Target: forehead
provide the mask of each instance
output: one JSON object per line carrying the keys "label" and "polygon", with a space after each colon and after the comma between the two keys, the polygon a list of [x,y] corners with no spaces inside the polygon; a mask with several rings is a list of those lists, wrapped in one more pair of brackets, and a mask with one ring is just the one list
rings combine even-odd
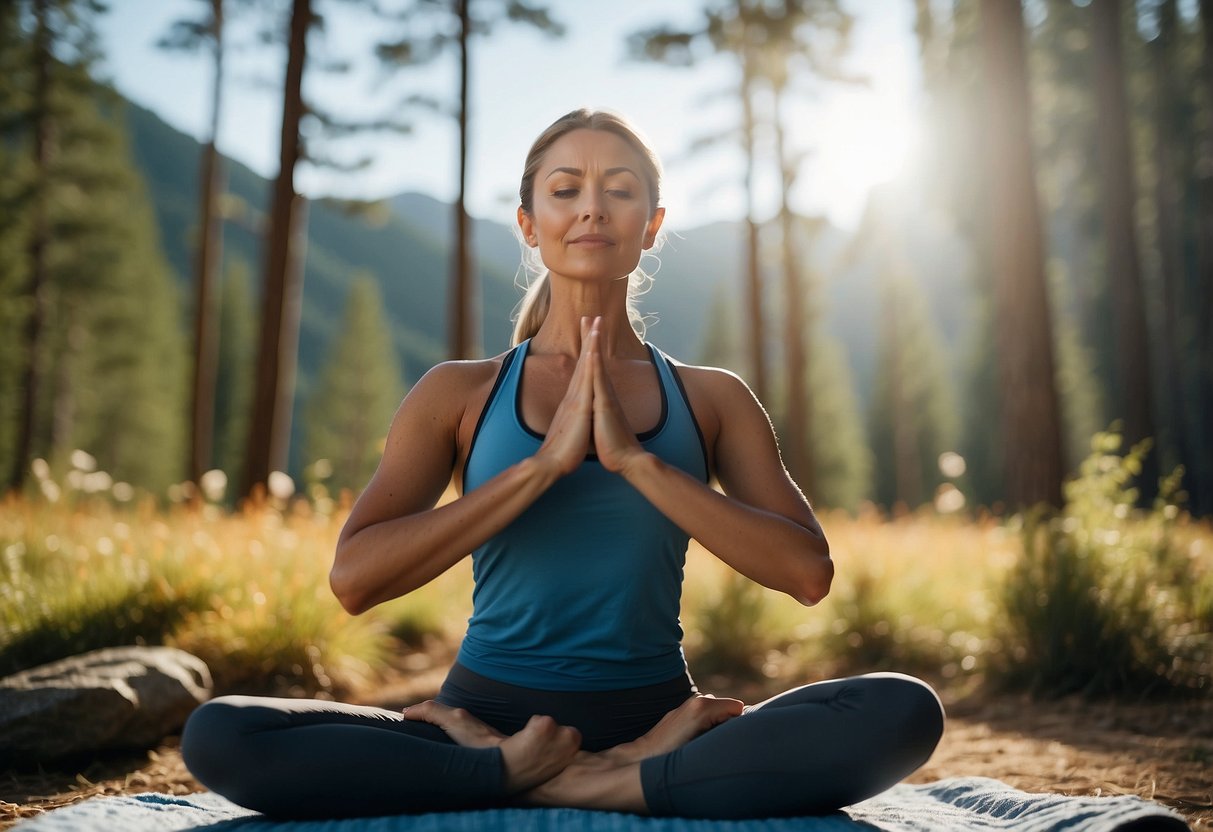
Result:
{"label": "forehead", "polygon": [[541,178],[556,168],[571,168],[588,173],[621,167],[629,168],[639,177],[644,178],[644,163],[640,153],[623,138],[610,131],[581,128],[567,133],[552,144],[545,154],[539,172]]}

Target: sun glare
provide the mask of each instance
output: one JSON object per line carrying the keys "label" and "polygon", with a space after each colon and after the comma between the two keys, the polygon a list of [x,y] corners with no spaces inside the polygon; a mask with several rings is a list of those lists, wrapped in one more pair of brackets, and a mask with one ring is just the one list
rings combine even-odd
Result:
{"label": "sun glare", "polygon": [[858,221],[869,193],[874,187],[908,174],[920,137],[920,122],[912,101],[886,90],[874,89],[856,89],[837,93],[823,100],[804,124],[806,143],[812,150],[801,175],[798,196],[829,216],[836,223],[853,227]]}

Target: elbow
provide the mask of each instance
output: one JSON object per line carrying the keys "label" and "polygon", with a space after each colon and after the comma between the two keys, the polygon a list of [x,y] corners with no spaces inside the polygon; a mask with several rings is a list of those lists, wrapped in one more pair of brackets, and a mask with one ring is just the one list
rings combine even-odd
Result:
{"label": "elbow", "polygon": [[828,553],[814,555],[806,566],[793,594],[797,601],[806,606],[813,606],[817,604],[827,596],[831,586],[834,574],[834,564]]}
{"label": "elbow", "polygon": [[360,591],[350,575],[350,570],[343,567],[339,556],[330,571],[329,578],[330,589],[341,605],[349,614],[356,616],[361,614],[370,608],[370,604],[365,592]]}

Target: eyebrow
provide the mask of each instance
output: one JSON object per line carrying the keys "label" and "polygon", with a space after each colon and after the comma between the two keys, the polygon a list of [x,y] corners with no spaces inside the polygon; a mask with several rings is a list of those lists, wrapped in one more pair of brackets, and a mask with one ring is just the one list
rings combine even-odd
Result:
{"label": "eyebrow", "polygon": [[[582,169],[570,167],[557,167],[551,171],[545,179],[550,177],[558,173],[565,173],[580,177],[585,175]],[[620,173],[628,173],[639,180],[640,178],[635,171],[628,167],[624,166],[618,166],[606,170],[604,174],[607,177]]]}

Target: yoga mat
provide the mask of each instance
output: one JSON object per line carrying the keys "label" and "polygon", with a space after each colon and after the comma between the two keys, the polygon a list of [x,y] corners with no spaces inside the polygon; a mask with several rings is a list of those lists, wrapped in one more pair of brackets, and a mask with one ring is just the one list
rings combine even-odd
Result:
{"label": "yoga mat", "polygon": [[1190,829],[1181,817],[1161,805],[1134,796],[1084,797],[1024,793],[994,779],[966,776],[918,785],[902,784],[846,810],[823,816],[734,821],[716,821],[644,817],[608,812],[568,809],[504,809],[338,820],[275,821],[239,807],[214,793],[174,796],[153,793],[119,797],[96,797],[17,824],[16,832],[178,832],[189,829],[210,832],[872,832],[959,832],[970,830],[1014,830],[1018,832],[1179,832]]}

